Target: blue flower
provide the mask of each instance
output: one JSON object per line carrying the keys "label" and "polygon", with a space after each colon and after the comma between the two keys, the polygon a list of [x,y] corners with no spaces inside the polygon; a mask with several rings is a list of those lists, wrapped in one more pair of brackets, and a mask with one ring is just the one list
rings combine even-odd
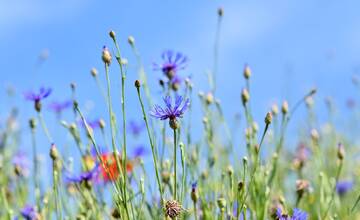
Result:
{"label": "blue flower", "polygon": [[278,208],[276,212],[277,219],[280,220],[307,220],[308,216],[307,213],[299,209],[295,208],[294,208],[292,216],[285,214],[283,214],[281,208]]}
{"label": "blue flower", "polygon": [[177,96],[176,98],[174,108],[172,105],[172,100],[170,96],[166,96],[163,100],[165,103],[166,107],[164,108],[158,105],[155,105],[153,110],[149,113],[153,116],[161,120],[167,120],[165,119],[175,120],[175,119],[183,116],[183,115],[190,103],[188,98],[185,101],[183,105],[183,97],[181,96]]}
{"label": "blue flower", "polygon": [[26,205],[20,212],[23,218],[27,220],[39,220],[40,218],[40,216],[36,211],[35,207],[30,205]]}
{"label": "blue flower", "polygon": [[161,64],[154,63],[153,66],[154,66],[154,70],[161,70],[170,80],[176,75],[177,71],[184,69],[185,69],[188,62],[188,58],[186,56],[179,52],[175,52],[171,50],[167,50],[163,52],[161,58],[162,56],[163,63]]}
{"label": "blue flower", "polygon": [[128,126],[128,128],[130,131],[134,136],[138,136],[142,131],[144,129],[145,125],[143,122],[140,122],[138,123],[132,120],[132,122],[131,120]]}
{"label": "blue flower", "polygon": [[60,113],[64,110],[68,108],[72,105],[72,103],[69,99],[68,101],[61,102],[57,102],[55,101],[51,103],[48,107],[48,108],[56,113]]}
{"label": "blue flower", "polygon": [[31,91],[25,92],[24,95],[25,99],[36,102],[40,102],[43,99],[47,97],[51,94],[52,90],[51,88],[47,88],[41,87],[38,93]]}
{"label": "blue flower", "polygon": [[146,154],[147,152],[146,148],[142,145],[139,145],[135,147],[133,151],[133,156],[134,158],[138,158]]}
{"label": "blue flower", "polygon": [[347,192],[351,190],[353,186],[353,182],[352,181],[348,181],[344,180],[343,181],[339,181],[336,185],[336,189],[337,193],[341,196],[345,195]]}
{"label": "blue flower", "polygon": [[74,183],[90,182],[94,180],[97,176],[99,172],[99,167],[97,164],[92,170],[88,171],[82,172],[77,176],[75,176],[67,175],[66,178],[69,182]]}

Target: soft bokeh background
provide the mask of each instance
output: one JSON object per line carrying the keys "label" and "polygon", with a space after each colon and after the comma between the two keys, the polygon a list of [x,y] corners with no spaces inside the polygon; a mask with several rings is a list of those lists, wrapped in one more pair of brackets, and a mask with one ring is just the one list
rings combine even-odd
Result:
{"label": "soft bokeh background", "polygon": [[[157,81],[162,74],[151,69],[152,61],[159,61],[161,52],[165,49],[173,49],[181,51],[187,55],[191,61],[187,70],[182,72],[183,76],[192,75],[196,93],[201,90],[206,92],[208,88],[206,74],[212,67],[214,42],[217,19],[216,11],[219,6],[224,7],[224,16],[221,30],[219,58],[218,93],[229,121],[238,112],[242,112],[240,100],[240,91],[244,84],[242,72],[245,63],[249,64],[253,71],[251,90],[252,104],[256,119],[261,122],[272,103],[286,99],[293,103],[315,85],[318,91],[316,108],[320,118],[325,117],[324,97],[332,96],[342,113],[349,114],[346,105],[349,99],[356,101],[358,92],[351,82],[352,75],[360,71],[360,26],[359,1],[312,0],[294,1],[281,0],[265,1],[255,0],[211,1],[140,0],[128,1],[63,0],[59,1],[33,0],[0,0],[0,85],[2,89],[0,97],[1,124],[5,118],[4,114],[14,104],[19,107],[24,137],[23,142],[24,147],[30,149],[29,143],[30,139],[26,121],[35,114],[32,104],[23,100],[22,92],[44,85],[54,88],[53,93],[47,101],[70,98],[69,83],[76,82],[80,104],[87,107],[87,116],[91,119],[98,117],[108,118],[104,102],[89,72],[92,67],[99,68],[101,80],[104,80],[103,64],[100,57],[103,44],[112,47],[112,43],[108,35],[109,30],[115,30],[124,56],[129,60],[127,99],[129,106],[128,119],[141,119],[133,83],[137,76],[134,56],[126,39],[130,35],[135,37],[137,46],[142,56],[154,96],[160,101]],[[120,113],[120,74],[117,66],[113,65],[111,71],[114,89],[115,110]],[[45,116],[55,140],[61,140],[66,131],[60,129],[53,115],[45,111]],[[10,86],[16,89],[17,95],[14,99],[7,99],[5,89]],[[200,110],[196,110],[194,117],[199,126],[195,128],[195,134],[202,129],[201,123]],[[43,147],[47,152],[48,146],[43,134],[39,134]],[[43,63],[38,60],[40,55],[48,52],[49,56]],[[304,111],[297,113],[298,121]],[[238,139],[243,134],[238,131]]]}

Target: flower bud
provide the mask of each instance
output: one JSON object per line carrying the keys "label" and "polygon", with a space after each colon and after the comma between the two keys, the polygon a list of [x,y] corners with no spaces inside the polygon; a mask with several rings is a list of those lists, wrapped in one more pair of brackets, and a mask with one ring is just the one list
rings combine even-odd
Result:
{"label": "flower bud", "polygon": [[170,119],[169,122],[169,126],[174,130],[178,129],[180,125],[179,124],[179,123],[176,119],[175,117],[174,119]]}
{"label": "flower bud", "polygon": [[313,142],[317,143],[319,139],[319,134],[317,130],[316,129],[312,129],[311,132],[311,138]]}
{"label": "flower bud", "polygon": [[277,104],[273,104],[271,108],[272,113],[275,117],[279,112],[279,110]]}
{"label": "flower bud", "polygon": [[112,29],[109,33],[109,36],[113,39],[115,39],[116,35],[114,31]]}
{"label": "flower bud", "polygon": [[102,129],[104,129],[106,125],[105,121],[101,118],[100,120],[99,118],[99,127]]}
{"label": "flower bud", "polygon": [[238,191],[241,192],[244,188],[244,182],[243,181],[239,181],[237,187]]}
{"label": "flower bud", "polygon": [[35,118],[31,118],[29,121],[29,125],[32,130],[34,130],[36,127],[36,122]]}
{"label": "flower bud", "polygon": [[140,81],[139,80],[135,80],[135,83],[134,84],[137,89],[139,89],[141,85],[140,86]]}
{"label": "flower bud", "polygon": [[168,184],[170,182],[170,178],[171,174],[167,171],[163,171],[161,174],[162,181],[166,184]]}
{"label": "flower bud", "polygon": [[337,156],[339,160],[343,160],[345,156],[345,152],[344,145],[341,143],[339,143],[338,146]]}
{"label": "flower bud", "polygon": [[282,110],[282,114],[286,115],[288,112],[288,107],[289,109],[288,104],[288,102],[286,101],[284,101],[282,105],[281,112]]}
{"label": "flower bud", "polygon": [[249,79],[251,76],[251,70],[249,66],[247,65],[246,64],[244,70],[243,74],[245,79]]}
{"label": "flower bud", "polygon": [[224,11],[222,7],[219,7],[217,12],[219,17],[222,17],[224,13]]}
{"label": "flower bud", "polygon": [[134,37],[133,36],[129,36],[128,38],[128,42],[132,47],[134,45],[135,41]]}
{"label": "flower bud", "polygon": [[111,54],[107,47],[105,45],[103,48],[102,55],[102,59],[105,64],[110,65],[112,58]]}
{"label": "flower bud", "polygon": [[96,77],[98,74],[98,72],[96,68],[92,68],[90,72],[93,77]]}
{"label": "flower bud", "polygon": [[217,199],[217,203],[219,208],[222,209],[224,209],[226,206],[226,202],[225,198],[221,197]]}
{"label": "flower bud", "polygon": [[266,125],[267,125],[271,124],[272,120],[272,113],[270,112],[269,111],[266,115],[265,120],[264,120]]}
{"label": "flower bud", "polygon": [[59,154],[55,144],[52,144],[50,150],[50,154],[49,154],[53,161],[54,159],[54,161],[57,160],[59,158]]}
{"label": "flower bud", "polygon": [[234,170],[232,166],[230,164],[227,168],[227,172],[229,176],[232,176],[234,172]]}
{"label": "flower bud", "polygon": [[248,91],[245,87],[242,91],[242,92],[241,96],[243,105],[246,105],[247,101],[248,102],[250,98],[250,96]]}
{"label": "flower bud", "polygon": [[41,101],[40,100],[36,100],[34,103],[34,107],[37,112],[40,112],[42,107]]}
{"label": "flower bud", "polygon": [[206,104],[209,105],[213,103],[214,99],[213,94],[210,92],[206,94],[206,98],[205,101],[206,99]]}

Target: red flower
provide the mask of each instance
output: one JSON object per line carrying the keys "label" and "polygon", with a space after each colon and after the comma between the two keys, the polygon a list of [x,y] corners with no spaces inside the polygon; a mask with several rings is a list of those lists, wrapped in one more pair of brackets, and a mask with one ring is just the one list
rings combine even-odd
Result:
{"label": "red flower", "polygon": [[[105,182],[117,180],[116,179],[120,177],[118,176],[122,173],[120,172],[117,166],[116,159],[113,153],[106,153],[101,155],[101,165],[100,167],[102,176]],[[126,167],[127,173],[131,173],[133,169],[133,165],[132,161],[127,161]],[[120,169],[122,165],[122,163],[121,156],[119,154]]]}

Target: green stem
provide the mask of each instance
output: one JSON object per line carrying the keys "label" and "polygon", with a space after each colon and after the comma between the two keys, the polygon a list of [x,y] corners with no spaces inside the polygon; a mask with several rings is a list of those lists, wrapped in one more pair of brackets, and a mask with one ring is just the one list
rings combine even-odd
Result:
{"label": "green stem", "polygon": [[46,136],[50,143],[53,143],[53,140],[46,125],[41,113],[42,112],[38,112],[38,118],[42,127],[44,131]]}
{"label": "green stem", "polygon": [[163,201],[163,190],[161,184],[158,168],[157,162],[157,158],[155,152],[155,146],[153,142],[151,132],[149,126],[149,125],[145,111],[142,99],[141,97],[140,88],[137,87],[136,89],[137,89],[138,98],[140,103],[143,115],[143,119],[144,119],[147,131],[150,144],[152,152],[154,166],[157,182],[160,194],[161,204]]}
{"label": "green stem", "polygon": [[36,203],[39,210],[40,208],[40,186],[38,178],[38,161],[36,157],[37,157],[37,151],[35,135],[35,129],[31,129],[32,142],[33,152],[33,165],[34,173],[33,178],[35,189],[35,193]]}
{"label": "green stem", "polygon": [[176,129],[173,129],[174,143],[174,193],[173,197],[174,195],[174,200],[178,199],[177,198],[177,142],[176,133]]}

